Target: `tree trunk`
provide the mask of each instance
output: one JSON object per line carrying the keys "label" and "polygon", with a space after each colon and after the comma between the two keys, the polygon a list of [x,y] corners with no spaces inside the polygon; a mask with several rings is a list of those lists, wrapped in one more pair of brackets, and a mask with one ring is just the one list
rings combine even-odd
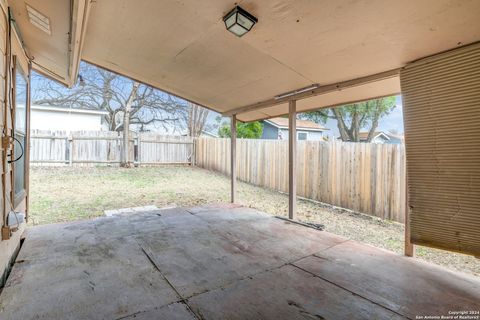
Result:
{"label": "tree trunk", "polygon": [[135,100],[138,88],[140,84],[137,82],[135,82],[130,95],[125,106],[123,124],[123,148],[121,156],[121,167],[127,168],[131,166],[129,155],[129,149],[130,131],[129,129],[131,108],[134,100]]}
{"label": "tree trunk", "polygon": [[376,110],[374,118],[372,120],[372,124],[368,134],[366,142],[371,142],[375,134],[375,132],[378,126],[378,122],[380,117],[381,111],[380,113],[381,103],[381,99],[377,99],[379,100],[376,100]]}
{"label": "tree trunk", "polygon": [[188,123],[188,132],[189,136],[194,137],[199,137],[201,134],[205,125],[209,111],[206,109],[190,102],[189,106]]}
{"label": "tree trunk", "polygon": [[116,131],[116,118],[115,120],[116,113],[114,112],[110,112],[109,119],[110,120],[108,124],[109,126],[109,131]]}
{"label": "tree trunk", "polygon": [[340,112],[334,108],[331,108],[332,112],[333,113],[335,118],[337,121],[337,125],[342,141],[349,141],[350,139],[349,133],[348,132],[347,127],[342,116]]}
{"label": "tree trunk", "polygon": [[194,121],[195,105],[191,103],[189,104],[188,125],[188,132],[189,136],[194,137],[194,130],[193,125]]}
{"label": "tree trunk", "polygon": [[354,112],[351,125],[351,141],[354,142],[360,142],[359,129],[360,131],[360,119],[358,111],[358,107],[359,106],[355,105],[354,110]]}

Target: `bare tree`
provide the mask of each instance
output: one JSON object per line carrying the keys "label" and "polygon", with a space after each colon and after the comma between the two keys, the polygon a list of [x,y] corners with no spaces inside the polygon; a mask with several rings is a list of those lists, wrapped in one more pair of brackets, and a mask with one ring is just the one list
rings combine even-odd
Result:
{"label": "bare tree", "polygon": [[188,113],[188,132],[189,136],[194,137],[199,137],[204,129],[209,112],[209,110],[202,107],[198,105],[192,103],[188,103],[189,110]]}
{"label": "bare tree", "polygon": [[[35,104],[99,110],[104,110],[109,113],[104,117],[110,131],[124,131],[125,118],[129,120],[129,125],[136,125],[143,129],[149,126],[162,126],[168,130],[184,119],[187,108],[185,101],[146,85],[134,81],[111,72],[86,63],[82,63],[79,78],[74,88],[68,89],[37,74],[34,80],[36,94],[32,99]],[[127,104],[129,109],[127,113]]]}

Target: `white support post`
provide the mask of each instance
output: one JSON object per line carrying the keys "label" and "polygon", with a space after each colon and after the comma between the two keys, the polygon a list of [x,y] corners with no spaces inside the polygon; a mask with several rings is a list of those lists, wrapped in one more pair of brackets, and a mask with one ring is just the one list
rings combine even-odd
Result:
{"label": "white support post", "polygon": [[231,116],[231,203],[235,203],[236,201],[236,141],[237,137],[236,122],[236,115]]}
{"label": "white support post", "polygon": [[289,219],[296,219],[296,213],[297,209],[296,202],[296,146],[297,142],[296,121],[296,100],[290,100],[289,103],[289,216],[288,214]]}

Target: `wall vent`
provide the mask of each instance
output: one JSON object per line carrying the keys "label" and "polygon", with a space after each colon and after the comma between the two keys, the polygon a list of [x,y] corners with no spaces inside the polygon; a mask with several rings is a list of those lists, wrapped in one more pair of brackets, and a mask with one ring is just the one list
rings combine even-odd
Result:
{"label": "wall vent", "polygon": [[26,4],[26,7],[28,16],[30,23],[36,27],[51,36],[50,19],[41,13],[37,10],[31,7],[30,5]]}

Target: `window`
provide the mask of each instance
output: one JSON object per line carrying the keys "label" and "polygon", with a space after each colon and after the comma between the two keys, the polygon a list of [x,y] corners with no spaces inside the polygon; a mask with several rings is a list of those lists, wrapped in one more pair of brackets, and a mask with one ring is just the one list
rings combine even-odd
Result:
{"label": "window", "polygon": [[25,167],[26,144],[27,116],[27,78],[18,62],[15,66],[15,107],[14,112],[15,116],[14,133],[14,153],[11,159],[13,161],[14,183],[14,203],[16,207],[22,199],[26,189],[25,175],[26,165]]}
{"label": "window", "polygon": [[300,140],[307,140],[308,134],[307,132],[297,132],[297,139]]}

